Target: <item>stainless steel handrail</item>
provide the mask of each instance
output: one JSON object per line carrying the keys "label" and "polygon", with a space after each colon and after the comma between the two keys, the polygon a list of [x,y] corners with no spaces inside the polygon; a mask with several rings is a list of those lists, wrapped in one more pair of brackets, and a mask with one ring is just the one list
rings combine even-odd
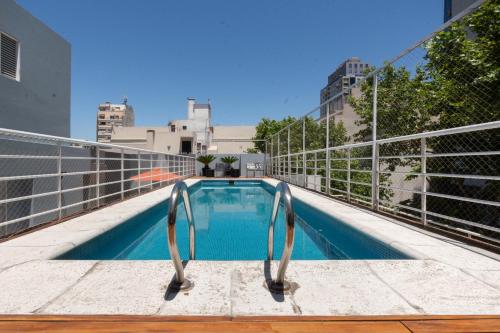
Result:
{"label": "stainless steel handrail", "polygon": [[279,264],[277,276],[275,280],[273,280],[269,286],[270,289],[276,291],[282,291],[290,289],[290,284],[285,281],[285,273],[292,253],[294,242],[294,229],[295,225],[294,216],[295,218],[292,202],[292,196],[288,185],[284,182],[279,182],[276,186],[276,192],[275,192],[273,209],[268,231],[268,260],[272,260],[274,251],[274,228],[280,204],[282,198],[284,202],[286,228],[285,239],[285,243],[281,259]]}
{"label": "stainless steel handrail", "polygon": [[176,237],[176,221],[178,202],[181,195],[182,195],[189,226],[189,256],[190,260],[195,260],[195,228],[191,206],[187,186],[184,181],[179,181],[174,186],[168,201],[167,230],[168,246],[171,258],[174,264],[176,272],[175,279],[173,287],[182,290],[188,289],[192,287],[193,283],[184,277],[184,268],[179,254]]}

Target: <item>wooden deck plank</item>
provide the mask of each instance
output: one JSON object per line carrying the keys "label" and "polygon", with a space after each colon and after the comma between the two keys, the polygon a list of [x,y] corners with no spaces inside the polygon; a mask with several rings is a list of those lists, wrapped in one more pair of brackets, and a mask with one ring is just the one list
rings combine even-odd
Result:
{"label": "wooden deck plank", "polygon": [[104,322],[82,321],[17,321],[13,322],[3,321],[0,325],[0,332],[49,332],[53,333],[68,332],[88,333],[86,332],[101,333],[132,332],[166,332],[179,333],[183,332],[198,333],[258,333],[278,333],[287,332],[291,333],[314,332],[334,332],[343,333],[368,332],[377,333],[381,332],[392,333],[411,333],[400,321],[376,321],[308,322],[238,322],[231,321],[221,322],[144,322],[140,321],[126,322]]}
{"label": "wooden deck plank", "polygon": [[194,316],[172,315],[92,315],[36,315],[27,314],[23,315],[15,314],[0,314],[0,321],[89,321],[89,320],[98,322],[103,321],[154,321],[183,322],[187,321],[192,322],[206,321],[210,322],[217,321],[232,321],[257,322],[261,321],[268,322],[309,321],[415,321],[422,320],[426,321],[435,320],[455,320],[478,319],[495,319],[500,320],[500,315],[390,315],[360,316],[316,316],[312,315],[278,316],[238,316],[234,317],[228,316],[216,316],[204,315]]}
{"label": "wooden deck plank", "polygon": [[89,332],[104,333],[127,332],[171,332],[175,333],[188,332],[220,333],[231,332],[249,333],[253,332],[274,333],[289,332],[293,333],[310,332],[379,332],[412,333],[439,332],[500,332],[500,316],[427,316],[423,315],[403,316],[277,316],[241,317],[209,316],[164,316],[118,315],[0,315],[0,333],[7,332],[73,332],[84,333]]}
{"label": "wooden deck plank", "polygon": [[457,333],[462,332],[472,332],[476,333],[483,332],[500,332],[500,319],[456,319],[454,320],[417,320],[403,321],[401,322],[414,333],[452,332]]}

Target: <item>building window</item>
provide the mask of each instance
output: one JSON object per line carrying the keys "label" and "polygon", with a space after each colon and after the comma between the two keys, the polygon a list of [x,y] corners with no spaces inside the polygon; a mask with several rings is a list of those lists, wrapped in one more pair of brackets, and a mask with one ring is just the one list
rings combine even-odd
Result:
{"label": "building window", "polygon": [[187,126],[185,125],[183,125],[182,128],[183,130],[187,130]]}
{"label": "building window", "polygon": [[171,125],[170,128],[171,128],[171,132],[175,132],[175,125]]}
{"label": "building window", "polygon": [[0,33],[0,73],[4,75],[12,78],[18,80],[18,43],[15,39],[10,37],[3,33]]}

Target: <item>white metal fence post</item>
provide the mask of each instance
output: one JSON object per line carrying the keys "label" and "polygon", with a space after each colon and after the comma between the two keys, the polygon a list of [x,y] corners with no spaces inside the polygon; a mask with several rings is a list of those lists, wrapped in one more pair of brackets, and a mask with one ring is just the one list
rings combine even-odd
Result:
{"label": "white metal fence post", "polygon": [[57,176],[58,206],[58,218],[61,219],[62,217],[62,208],[61,210],[62,204],[62,153],[62,147],[60,143],[57,146],[58,153],[57,170],[58,178]]}
{"label": "white metal fence post", "polygon": [[347,193],[347,201],[350,202],[351,200],[351,148],[348,148],[347,151]]}
{"label": "white metal fence post", "polygon": [[280,148],[280,133],[278,133],[277,137],[278,143],[277,141],[278,155],[277,153],[278,159],[277,157],[278,161],[278,178],[282,179],[281,178],[281,165]]}
{"label": "white metal fence post", "polygon": [[150,189],[153,189],[153,155],[151,152],[150,157]]}
{"label": "white metal fence post", "polygon": [[302,151],[303,159],[302,157],[303,163],[303,186],[305,187],[307,186],[307,182],[306,161],[306,155],[305,132],[305,127],[306,119],[304,116],[302,124]]}
{"label": "white metal fence post", "polygon": [[267,167],[267,159],[268,149],[267,144],[268,146],[268,140],[264,141],[265,148],[264,151],[264,156],[263,175],[263,177],[265,172],[266,176],[268,172]]}
{"label": "white metal fence post", "polygon": [[120,157],[121,171],[120,175],[121,181],[120,185],[121,191],[120,190],[121,195],[121,200],[125,199],[124,198],[124,149],[121,149],[121,159]]}
{"label": "white metal fence post", "polygon": [[327,195],[330,195],[330,185],[331,187],[330,180],[331,177],[330,172],[330,161],[329,140],[329,133],[330,111],[330,103],[327,103],[326,108],[326,141],[325,145],[326,149],[325,160],[326,158],[326,163],[325,167],[326,177],[325,191]]}
{"label": "white metal fence post", "polygon": [[274,154],[273,150],[274,136],[271,136],[271,145],[270,150],[271,152],[270,157],[270,161],[271,165],[270,168],[271,172],[270,175],[273,176],[275,175],[274,166]]}
{"label": "white metal fence post", "polygon": [[141,181],[142,183],[141,174],[141,153],[139,150],[137,155],[138,163],[138,169],[137,167],[138,175],[138,194],[142,193],[141,192]]}
{"label": "white metal fence post", "polygon": [[376,73],[373,77],[373,91],[372,128],[372,191],[372,208],[377,211],[379,207],[379,190],[378,186],[379,180],[379,174],[378,170],[379,166],[378,154],[377,135],[377,95],[378,83],[377,76]]}
{"label": "white metal fence post", "polygon": [[[314,188],[317,192],[318,191],[317,176],[317,153],[315,150],[314,155]],[[320,179],[319,186],[319,191],[321,191],[321,181]]]}
{"label": "white metal fence post", "polygon": [[98,208],[100,205],[100,150],[99,146],[96,146],[96,187],[97,203]]}
{"label": "white metal fence post", "polygon": [[427,148],[426,141],[425,137],[421,139],[421,145],[420,149],[421,153],[421,171],[422,177],[421,192],[421,219],[423,224],[427,226],[427,213],[426,215],[427,207],[427,179],[426,175],[427,171],[426,164],[426,157],[427,159],[426,152]]}
{"label": "white metal fence post", "polygon": [[290,142],[290,126],[288,127],[287,136],[287,155],[288,173],[288,182],[291,182],[291,155]]}

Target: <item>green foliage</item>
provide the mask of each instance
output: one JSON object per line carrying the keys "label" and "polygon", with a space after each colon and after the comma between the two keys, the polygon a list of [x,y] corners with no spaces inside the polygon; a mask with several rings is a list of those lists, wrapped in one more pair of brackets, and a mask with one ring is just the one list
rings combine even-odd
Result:
{"label": "green foliage", "polygon": [[[377,138],[385,138],[421,132],[427,128],[431,120],[429,108],[432,104],[427,87],[427,76],[423,68],[417,68],[416,73],[413,77],[405,67],[396,68],[391,65],[386,65],[378,75],[377,96]],[[371,78],[363,82],[361,88],[362,94],[360,98],[349,97],[350,103],[361,119],[356,123],[361,129],[354,135],[357,141],[371,140],[373,109],[373,79]]]}
{"label": "green foliage", "polygon": [[226,164],[230,166],[234,163],[239,160],[236,156],[226,156],[222,158],[221,157],[221,161]]}
{"label": "green foliage", "polygon": [[[256,127],[256,134],[253,139],[256,140],[265,140],[270,139],[270,137],[278,132],[287,126],[295,121],[295,117],[288,117],[281,120],[276,120],[267,118],[263,118]],[[261,142],[255,142],[255,148],[260,152],[265,152],[265,142],[259,141]]]}
{"label": "green foliage", "polygon": [[[414,73],[404,67],[397,68],[393,65],[387,65],[378,73],[377,120],[377,138],[384,138],[500,120],[500,0],[491,0],[486,2],[476,11],[437,34],[424,44],[426,62],[418,66]],[[477,133],[438,137],[427,140],[427,151],[442,153],[466,151],[498,151],[498,131],[484,131]],[[426,172],[439,173],[497,175],[500,171],[497,159],[493,156],[469,157],[458,156],[447,158],[428,158]],[[492,201],[500,201],[500,182],[484,181],[482,185],[469,186],[463,178],[428,177],[428,191]],[[492,224],[496,223],[494,207],[462,202],[460,205],[445,198],[427,196],[427,206],[429,210],[440,214]],[[354,136],[357,141],[366,141],[372,134],[372,80],[367,80],[361,85],[362,97],[349,99],[361,119],[357,124],[363,128]],[[419,140],[381,145],[380,155],[409,155],[421,153]],[[413,172],[421,172],[420,158],[385,159],[380,169],[393,171],[398,167],[410,166]],[[420,208],[420,197],[416,194],[407,204]],[[415,177],[405,177],[409,181]]]}
{"label": "green foliage", "polygon": [[475,12],[454,23],[447,29],[439,33],[426,43],[427,61],[426,70],[430,78],[429,89],[432,93],[433,98],[430,110],[431,114],[440,118],[432,124],[431,129],[449,128],[490,121],[500,120],[500,0],[491,0],[486,2]]}
{"label": "green foliage", "polygon": [[[281,120],[271,120],[267,118],[263,118],[256,128],[256,135],[253,139],[267,139],[271,144],[271,136],[274,136],[272,141],[276,147],[278,138],[275,134],[290,125],[290,153],[302,152],[303,148],[303,126],[305,129],[305,146],[306,150],[312,150],[326,148],[326,119],[317,120],[310,116],[306,116],[303,121],[296,122],[296,118],[288,117]],[[335,122],[334,118],[331,118],[329,124],[329,130],[330,146],[341,145],[348,141],[347,131],[344,126],[343,122]],[[288,150],[288,130],[283,130],[280,134],[279,138],[281,149],[285,146]],[[265,142],[256,143],[256,148],[261,152],[265,152]],[[270,151],[270,147],[268,147],[268,152]]]}
{"label": "green foliage", "polygon": [[[393,137],[467,125],[500,120],[500,0],[489,0],[473,13],[456,22],[437,34],[422,46],[426,56],[415,68],[412,63],[409,67],[386,64],[377,74],[377,139]],[[286,155],[289,146],[291,153],[319,150],[326,147],[326,121],[307,116],[304,120],[292,125],[288,143],[288,131],[282,131],[279,136],[279,153],[277,136],[273,137],[273,155]],[[439,153],[479,151],[498,151],[498,129],[473,133],[430,138],[426,140],[427,152]],[[491,201],[500,201],[500,181],[487,180],[467,183],[465,178],[435,177],[427,177],[429,192],[442,193]],[[421,172],[421,144],[420,139],[380,145],[379,155],[384,156],[417,155],[416,157],[383,159],[379,167],[381,171],[379,183],[386,186],[391,184],[391,177],[385,171]],[[427,159],[427,173],[498,175],[500,170],[497,156],[458,156]],[[498,212],[495,207],[455,201],[428,195],[426,208],[436,213],[492,225],[498,224]],[[373,82],[371,77],[361,84],[361,97],[349,97],[349,103],[360,118],[356,125],[360,127],[358,132],[353,134],[354,142],[371,141],[373,110]],[[351,150],[351,192],[367,197],[371,197],[371,187],[360,183],[371,184],[371,173],[355,171],[371,171],[371,161],[367,159],[356,159],[352,157],[371,157],[371,147],[359,147]],[[347,172],[339,169],[347,169],[346,150],[331,150],[334,158],[331,162],[332,194],[336,190],[347,191]],[[258,124],[256,138],[267,139],[294,121],[291,116],[280,121],[264,119]],[[351,141],[342,122],[335,122],[332,117],[329,130],[330,147],[340,146]],[[306,155],[307,174],[325,176],[326,163],[324,150],[315,154],[316,162]],[[302,154],[293,155],[292,173],[301,173]],[[390,199],[393,195],[392,191],[380,188],[380,199]],[[406,204],[420,209],[420,197],[416,195]],[[281,169],[287,168],[288,160],[284,156],[280,159]],[[415,180],[415,176],[406,176],[405,181]],[[264,151],[264,143],[260,143],[258,150]],[[409,55],[410,61],[414,63],[415,55]],[[301,134],[305,126],[305,143]]]}
{"label": "green foliage", "polygon": [[214,161],[216,159],[215,156],[211,155],[200,155],[202,156],[198,156],[197,161],[205,165],[205,167],[208,167],[210,163]]}

